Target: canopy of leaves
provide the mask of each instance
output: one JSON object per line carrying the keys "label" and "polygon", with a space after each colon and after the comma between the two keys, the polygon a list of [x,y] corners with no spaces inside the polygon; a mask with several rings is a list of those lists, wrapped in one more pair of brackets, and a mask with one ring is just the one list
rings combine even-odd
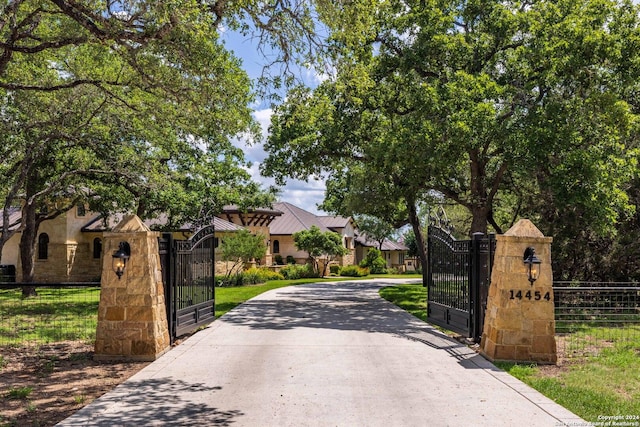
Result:
{"label": "canopy of leaves", "polygon": [[280,179],[328,175],[328,206],[336,207],[344,200],[352,207],[361,194],[361,211],[376,212],[374,193],[383,206],[405,205],[410,218],[412,207],[434,191],[469,210],[472,219],[469,232],[487,232],[489,224],[499,233],[519,216],[543,218],[544,232],[552,236],[573,215],[598,236],[614,233],[617,220],[634,212],[628,194],[629,183],[637,173],[638,143],[638,42],[640,34],[638,6],[629,1],[602,0],[520,1],[387,1],[367,11],[364,1],[342,5],[349,11],[333,24],[336,53],[336,77],[314,90],[296,89],[274,113],[263,171]]}
{"label": "canopy of leaves", "polygon": [[387,239],[392,237],[396,230],[394,226],[387,221],[371,216],[357,216],[356,221],[358,230],[366,235],[366,237],[377,242],[381,250],[382,243]]}
{"label": "canopy of leaves", "polygon": [[265,256],[267,250],[264,236],[259,234],[253,235],[247,229],[243,229],[230,236],[224,238],[221,244],[221,257],[224,261],[241,262],[247,262],[253,259],[259,260]]}
{"label": "canopy of leaves", "polygon": [[310,228],[311,229],[298,231],[292,235],[296,248],[299,250],[307,252],[314,263],[314,267],[317,272],[317,258],[324,257],[329,260],[337,256],[345,255],[348,251],[344,246],[340,235],[334,232],[328,231],[323,232],[315,225]]}
{"label": "canopy of leaves", "polygon": [[[89,202],[91,209],[107,214],[116,211],[134,211],[144,219],[165,213],[170,223],[166,227],[207,221],[226,204],[265,206],[274,199],[274,189],[265,190],[252,181],[242,151],[230,144],[234,137],[258,138],[259,130],[251,116],[252,86],[238,59],[225,49],[218,36],[223,25],[249,25],[264,44],[279,47],[272,52],[275,62],[286,63],[302,56],[302,46],[316,39],[312,9],[304,2],[256,1],[228,2],[171,1],[10,0],[0,7],[0,155],[0,192],[5,211],[0,248],[16,229],[11,229],[7,213],[12,206],[23,206],[22,238],[23,266],[28,271],[39,222],[60,214],[81,201]],[[315,44],[305,53],[312,54],[319,45]],[[319,11],[330,3],[319,2]]]}

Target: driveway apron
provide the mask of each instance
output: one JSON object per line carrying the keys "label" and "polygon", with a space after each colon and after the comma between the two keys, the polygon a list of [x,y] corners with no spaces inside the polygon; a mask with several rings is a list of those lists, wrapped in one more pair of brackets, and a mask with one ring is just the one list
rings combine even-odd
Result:
{"label": "driveway apron", "polygon": [[62,422],[60,426],[200,426],[216,425],[231,426],[540,426],[580,425],[585,423],[573,414],[494,366],[472,350],[445,335],[381,298],[377,292],[383,286],[399,284],[402,280],[376,280],[310,284],[277,289],[263,294],[236,308],[174,348],[119,386]]}

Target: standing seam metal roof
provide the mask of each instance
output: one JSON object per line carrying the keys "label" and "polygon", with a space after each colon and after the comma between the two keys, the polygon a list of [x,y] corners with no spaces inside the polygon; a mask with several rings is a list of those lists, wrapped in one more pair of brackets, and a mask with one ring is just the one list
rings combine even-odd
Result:
{"label": "standing seam metal roof", "polygon": [[286,202],[279,202],[273,204],[274,209],[281,211],[283,215],[274,219],[269,228],[271,235],[289,235],[299,231],[311,229],[310,228],[315,225],[323,232],[332,231],[322,223],[318,216],[311,213]]}

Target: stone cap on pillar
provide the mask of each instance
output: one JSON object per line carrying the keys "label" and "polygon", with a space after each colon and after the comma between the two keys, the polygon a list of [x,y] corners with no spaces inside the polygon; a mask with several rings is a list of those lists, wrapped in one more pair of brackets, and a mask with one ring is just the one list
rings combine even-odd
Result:
{"label": "stone cap on pillar", "polygon": [[541,238],[545,236],[543,234],[529,219],[521,219],[504,234],[505,236],[528,237],[537,237]]}
{"label": "stone cap on pillar", "polygon": [[151,231],[148,226],[144,224],[140,218],[136,215],[127,215],[114,227],[113,232],[147,232]]}
{"label": "stone cap on pillar", "polygon": [[508,231],[501,235],[496,236],[496,240],[503,240],[507,239],[513,241],[518,241],[523,243],[530,242],[542,242],[550,244],[554,239],[551,237],[545,237],[543,233],[528,219],[520,219],[516,224],[511,227]]}

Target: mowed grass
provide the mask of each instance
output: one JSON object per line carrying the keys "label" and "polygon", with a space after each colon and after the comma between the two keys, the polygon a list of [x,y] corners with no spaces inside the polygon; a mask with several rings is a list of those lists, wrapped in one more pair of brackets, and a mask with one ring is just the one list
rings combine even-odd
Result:
{"label": "mowed grass", "polygon": [[79,287],[77,288],[37,288],[38,297],[23,298],[20,289],[8,289],[0,290],[0,345],[20,345],[30,342],[44,343],[71,340],[78,340],[89,341],[95,338],[100,291],[99,287]]}
{"label": "mowed grass", "polygon": [[380,295],[385,299],[393,303],[421,320],[426,321],[427,317],[427,305],[426,300],[427,292],[427,288],[421,285],[402,285],[385,287],[380,290]]}
{"label": "mowed grass", "polygon": [[[577,358],[559,367],[548,367],[507,363],[495,363],[499,367],[587,421],[592,422],[602,422],[602,417],[613,416],[622,416],[619,421],[640,422],[640,403],[640,333],[630,338],[628,331],[617,330],[621,336],[617,337],[615,331],[603,331],[598,328],[594,328],[584,336],[587,342],[591,336],[606,332],[611,340],[607,346],[600,348],[597,356],[581,358]],[[416,311],[423,312],[418,317],[424,320],[426,316],[426,289],[421,286],[405,285],[383,288],[380,292],[381,296],[416,316]],[[581,345],[573,341],[573,345]]]}

